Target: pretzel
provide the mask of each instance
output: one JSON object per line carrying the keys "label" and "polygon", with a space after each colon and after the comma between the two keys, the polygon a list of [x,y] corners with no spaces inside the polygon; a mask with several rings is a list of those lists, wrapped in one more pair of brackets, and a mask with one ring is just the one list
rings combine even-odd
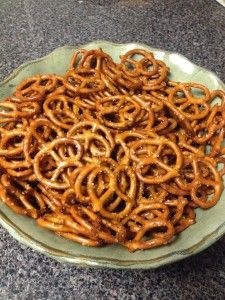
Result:
{"label": "pretzel", "polygon": [[[34,172],[38,180],[39,180],[46,185],[58,189],[63,189],[69,187],[70,183],[69,176],[73,169],[81,167],[83,163],[79,162],[82,155],[82,148],[80,144],[75,140],[67,138],[61,138],[55,140],[49,144],[38,152],[34,159]],[[45,177],[42,173],[42,168],[41,164],[45,157],[49,158],[49,157],[53,159],[54,163],[52,173],[50,178]]]}
{"label": "pretzel", "polygon": [[[108,88],[109,87],[110,91],[114,93],[120,94],[126,94],[126,89],[131,90],[131,91],[139,89],[142,85],[142,83],[140,79],[139,78],[135,78],[126,73],[122,72],[120,67],[111,62],[107,64],[104,60],[102,64],[103,80]],[[118,90],[117,88],[118,84],[123,87],[118,87]]]}
{"label": "pretzel", "polygon": [[[148,249],[160,246],[160,245],[167,244],[172,238],[174,234],[174,228],[172,224],[169,221],[158,218],[149,221],[144,224],[138,232],[137,232],[132,240],[128,240],[125,244],[129,251],[131,252],[142,249]],[[165,232],[160,233],[160,236],[154,236],[154,234],[152,238],[145,239],[146,234],[148,231],[163,227],[167,229],[166,230]]]}
{"label": "pretzel", "polygon": [[43,105],[43,108],[46,115],[54,124],[64,129],[70,129],[79,119],[79,109],[73,100],[68,97],[67,96],[58,94],[47,98]]}
{"label": "pretzel", "polygon": [[110,128],[122,129],[126,129],[128,127],[132,126],[135,121],[135,119],[140,112],[140,106],[133,99],[128,96],[110,96],[112,97],[107,97],[100,100],[101,101],[97,100],[96,107],[97,105],[97,115],[100,122],[106,126]]}
{"label": "pretzel", "polygon": [[24,79],[16,88],[13,94],[2,101],[0,107],[0,197],[5,204],[16,213],[36,219],[37,225],[49,230],[61,237],[85,246],[96,247],[112,244],[119,244],[125,247],[131,252],[160,246],[173,242],[174,237],[197,221],[195,208],[208,209],[218,202],[223,190],[223,176],[225,172],[225,92],[221,90],[209,91],[207,87],[197,83],[184,83],[169,80],[169,68],[165,63],[155,58],[152,53],[142,49],[133,49],[121,55],[119,62],[114,62],[110,55],[99,49],[78,49],[72,57],[68,71],[62,76],[53,74],[39,75]]}
{"label": "pretzel", "polygon": [[139,49],[129,50],[125,55],[120,55],[121,61],[120,68],[122,69],[125,74],[129,76],[136,77],[143,75],[147,77],[151,77],[151,76],[156,74],[158,70],[157,69],[157,63],[152,53]]}
{"label": "pretzel", "polygon": [[165,189],[160,186],[162,185],[150,185],[143,182],[140,182],[138,187],[137,194],[137,203],[140,204],[149,204],[150,202],[157,203],[162,203],[165,199],[168,193]]}
{"label": "pretzel", "polygon": [[[215,167],[211,164],[210,160],[198,157],[191,157],[189,163],[192,168],[192,176],[187,177],[189,181],[185,182],[180,176],[176,181],[180,187],[185,190],[190,190],[190,194],[193,201],[200,207],[204,208],[208,208],[214,206],[217,202],[222,192],[223,185],[219,174]],[[198,197],[198,191],[201,186],[206,186],[207,188],[212,187],[214,191],[209,191],[209,195],[212,195],[211,199],[204,199],[204,197]],[[203,167],[203,165],[206,169],[206,173]],[[188,176],[185,173],[184,176]]]}
{"label": "pretzel", "polygon": [[29,118],[38,113],[39,113],[40,108],[39,104],[35,102],[19,103],[14,101],[13,98],[8,98],[1,102],[0,107],[0,117],[3,123],[4,122],[8,122],[16,120],[20,118]]}
{"label": "pretzel", "polygon": [[111,149],[113,148],[114,144],[113,138],[112,137],[108,129],[97,122],[83,121],[84,122],[80,122],[72,127],[67,134],[67,136],[77,140],[80,141],[83,146],[85,151],[89,150],[87,154],[86,156],[85,154],[85,160],[90,161],[92,161],[92,158],[97,156],[98,157],[100,156],[109,157],[111,153]]}
{"label": "pretzel", "polygon": [[[184,84],[185,83],[177,85],[173,88],[169,94],[168,100],[174,104],[179,110],[182,114],[190,120],[194,120],[204,118],[208,113],[210,109],[208,102],[210,99],[210,93],[208,89],[202,85],[194,83],[188,84]],[[204,96],[199,98],[193,94],[192,89],[195,89],[201,90]],[[178,95],[180,91],[183,95],[183,97]]]}
{"label": "pretzel", "polygon": [[99,91],[103,90],[105,86],[104,82],[102,81],[98,72],[93,69],[81,68],[78,69],[80,70],[71,70],[67,72],[66,77],[65,87],[72,91],[76,93],[83,94],[93,93]]}
{"label": "pretzel", "polygon": [[57,83],[57,79],[58,78],[53,75],[38,75],[33,77],[25,80],[16,87],[15,96],[16,97],[21,101],[42,101],[47,93],[51,92],[55,87]]}
{"label": "pretzel", "polygon": [[[136,196],[137,187],[137,183],[135,174],[133,170],[127,166],[121,165],[116,168],[114,172],[115,184],[113,179],[114,189],[114,193],[112,199],[107,203],[108,198],[105,202],[107,204],[102,206],[100,210],[100,214],[109,219],[120,219],[126,216],[131,210],[134,205],[134,201]],[[126,180],[126,178],[129,178],[129,184]],[[122,208],[119,207],[122,206]]]}
{"label": "pretzel", "polygon": [[[174,177],[178,176],[178,172],[182,165],[182,155],[178,147],[173,143],[169,141],[164,138],[159,138],[155,139],[148,139],[139,141],[133,144],[130,150],[130,155],[132,160],[137,162],[136,173],[140,180],[146,183],[156,184],[164,182]],[[176,154],[175,155],[176,159],[175,164],[171,165],[159,158],[162,154],[164,147],[168,147],[172,151],[172,155]],[[156,166],[156,169],[152,175],[145,175],[151,167]]]}
{"label": "pretzel", "polygon": [[149,91],[154,90],[158,90],[166,86],[166,82],[168,74],[168,69],[166,65],[162,61],[158,60],[156,60],[157,66],[158,66],[158,70],[157,74],[153,75],[154,76],[148,77],[143,79],[143,90]]}
{"label": "pretzel", "polygon": [[0,147],[0,166],[6,170],[11,175],[17,177],[27,176],[31,174],[32,170],[30,162],[26,161],[26,159],[23,150],[23,145],[24,139],[26,132],[20,129],[14,129],[14,130],[7,132],[9,131],[3,131],[1,136]]}
{"label": "pretzel", "polygon": [[36,190],[32,189],[31,183],[28,183],[22,180],[15,179],[5,174],[1,175],[0,184],[1,187],[0,191],[0,195],[3,202],[7,205],[15,212],[19,214],[31,216],[33,218],[37,218],[41,214],[43,214],[46,210],[46,204],[44,199],[47,196],[44,196]]}
{"label": "pretzel", "polygon": [[19,129],[15,129],[9,132],[4,130],[1,136],[0,147],[0,156],[15,157],[15,156],[20,154],[23,152],[22,145],[24,138],[26,133],[23,130]]}
{"label": "pretzel", "polygon": [[30,127],[28,132],[25,135],[24,141],[23,144],[23,149],[25,157],[28,162],[32,162],[34,157],[37,153],[44,145],[46,143],[50,142],[54,139],[58,137],[62,137],[64,136],[63,132],[60,128],[53,124],[48,120],[44,118],[38,118],[40,119],[36,119],[30,123]]}
{"label": "pretzel", "polygon": [[[73,70],[83,68],[94,69],[98,70],[101,68],[101,64],[103,60],[107,60],[111,62],[112,62],[112,58],[107,54],[102,51],[102,49],[90,50],[88,51],[84,49],[78,49],[74,54],[72,58],[70,63],[69,70]],[[79,57],[80,55],[80,59]]]}

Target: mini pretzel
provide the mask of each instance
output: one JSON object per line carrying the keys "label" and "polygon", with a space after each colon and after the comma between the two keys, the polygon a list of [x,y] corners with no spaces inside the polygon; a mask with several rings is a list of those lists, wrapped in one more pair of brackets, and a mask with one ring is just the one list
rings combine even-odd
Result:
{"label": "mini pretzel", "polygon": [[14,99],[6,99],[5,101],[1,102],[0,107],[1,111],[0,112],[0,117],[4,120],[2,121],[7,122],[15,120],[19,118],[29,118],[38,113],[39,113],[40,107],[38,103],[34,102],[18,103],[14,101],[12,100]]}
{"label": "mini pretzel", "polygon": [[53,124],[48,120],[44,118],[40,118],[35,120],[30,124],[30,129],[25,135],[24,141],[23,144],[23,149],[26,160],[29,162],[33,161],[33,158],[37,153],[44,145],[46,143],[50,142],[56,138],[59,137],[63,137],[63,132],[60,128]]}
{"label": "mini pretzel", "polygon": [[[147,221],[145,224],[135,235],[133,239],[126,242],[125,245],[128,249],[131,252],[142,249],[148,249],[162,245],[170,242],[174,234],[174,228],[172,224],[168,221],[163,219],[155,218],[155,219]],[[144,239],[146,233],[150,231],[161,227],[165,227],[166,231],[161,233],[161,235],[146,239]]]}
{"label": "mini pretzel", "polygon": [[85,94],[97,92],[103,90],[105,86],[104,82],[101,79],[98,72],[92,69],[81,68],[78,70],[72,70],[67,72],[66,77],[65,87],[70,90],[76,93],[81,94]]}
{"label": "mini pretzel", "polygon": [[102,71],[103,75],[101,75],[103,80],[110,91],[111,95],[120,94],[127,94],[127,90],[133,91],[138,89],[142,86],[142,82],[139,78],[135,78],[129,75],[122,72],[120,66],[119,66],[114,63],[109,61],[110,62],[103,61],[102,64]]}
{"label": "mini pretzel", "polygon": [[17,155],[21,154],[23,151],[23,141],[26,133],[23,130],[19,129],[15,129],[9,132],[4,130],[1,136],[0,147],[0,156],[9,157],[13,158],[14,157]]}
{"label": "mini pretzel", "polygon": [[[144,50],[139,49],[135,49],[127,52],[125,55],[121,55],[121,62],[120,67],[126,75],[134,77],[137,77],[143,75],[147,77],[151,77],[151,76],[156,74],[157,72],[157,63],[155,59],[154,58],[153,54]],[[136,59],[134,58],[137,57]]]}
{"label": "mini pretzel", "polygon": [[[168,100],[174,104],[179,110],[182,114],[190,120],[194,120],[204,118],[208,113],[210,108],[209,107],[208,101],[210,100],[210,93],[208,89],[202,85],[198,84],[194,84],[193,83],[189,84],[180,84],[174,87],[171,91],[169,95]],[[202,91],[203,95],[203,97],[199,98],[193,95],[192,90],[194,88]],[[180,92],[184,93],[184,97],[180,97],[176,95]]]}
{"label": "mini pretzel", "polygon": [[140,182],[139,184],[137,196],[138,199],[137,200],[138,204],[149,204],[150,202],[157,203],[161,203],[165,200],[168,193],[165,189],[160,186],[162,185],[153,185],[147,184],[143,182]]}
{"label": "mini pretzel", "polygon": [[[131,168],[121,165],[115,169],[114,173],[114,177],[112,183],[112,187],[114,184],[114,191],[112,199],[106,199],[103,204],[100,210],[100,214],[108,219],[120,219],[128,215],[134,205],[134,200],[136,196],[137,190],[137,184],[136,177],[134,172]],[[127,177],[129,178],[129,183],[125,182]],[[122,205],[122,209],[118,208]]]}
{"label": "mini pretzel", "polygon": [[[37,154],[34,159],[34,171],[37,178],[39,180],[46,185],[53,188],[60,189],[68,188],[70,186],[69,175],[72,170],[80,167],[83,165],[79,161],[82,156],[82,148],[80,144],[75,140],[67,138],[61,138],[55,140],[40,150]],[[45,157],[51,157],[54,161],[55,165],[53,169],[52,174],[50,178],[46,178],[42,172],[42,168],[41,164]]]}
{"label": "mini pretzel", "polygon": [[52,97],[48,97],[48,98],[44,103],[43,108],[46,115],[54,124],[64,129],[70,129],[79,119],[79,109],[74,101],[68,97],[63,95],[53,95]]}
{"label": "mini pretzel", "polygon": [[23,147],[24,139],[26,132],[20,129],[15,129],[13,130],[8,132],[6,130],[2,132],[0,144],[0,166],[6,170],[11,176],[18,177],[27,176],[31,174],[32,170],[30,162],[26,161],[26,159],[23,151]]}
{"label": "mini pretzel", "polygon": [[53,75],[37,75],[37,76],[30,78],[29,78],[25,80],[17,86],[15,93],[15,97],[16,97],[22,101],[41,101],[43,100],[45,95],[50,92],[55,88],[57,82],[57,78]]}
{"label": "mini pretzel", "polygon": [[112,97],[107,97],[102,99],[96,103],[98,113],[97,114],[99,121],[109,128],[124,129],[131,126],[135,121],[135,119],[140,112],[140,106],[131,98],[127,96],[110,96]]}
{"label": "mini pretzel", "polygon": [[21,180],[16,180],[12,178],[5,174],[1,175],[0,183],[1,187],[0,191],[0,195],[4,203],[10,207],[14,212],[21,214],[30,216],[33,218],[37,218],[38,216],[46,211],[46,204],[43,199],[43,195],[33,189],[31,185]]}
{"label": "mini pretzel", "polygon": [[77,123],[79,124],[73,126],[67,134],[67,136],[77,140],[80,141],[83,146],[86,152],[89,148],[88,155],[85,155],[85,160],[90,161],[95,157],[102,157],[100,156],[108,157],[110,156],[112,147],[114,146],[114,142],[112,137],[108,129],[96,122],[85,121],[83,122]]}
{"label": "mini pretzel", "polygon": [[[222,191],[223,185],[219,174],[215,167],[211,164],[210,160],[198,157],[191,157],[189,163],[192,167],[191,174],[193,176],[188,176],[189,181],[185,182],[181,177],[176,179],[177,182],[182,189],[186,190],[190,190],[191,197],[194,202],[200,207],[204,208],[208,208],[214,206],[218,201]],[[212,197],[209,199],[199,196],[198,197],[199,189],[202,186],[212,187],[214,191],[209,191],[209,193]],[[203,169],[203,165],[204,167],[206,170]],[[203,195],[206,197],[208,195]]]}
{"label": "mini pretzel", "polygon": [[[131,146],[130,153],[131,159],[137,162],[136,172],[139,179],[144,182],[156,184],[164,182],[172,178],[177,176],[180,169],[182,165],[182,155],[178,147],[173,143],[169,141],[164,138],[159,139],[148,139],[136,142]],[[174,166],[169,165],[159,156],[163,154],[163,147],[167,147],[171,149],[172,153],[176,157]],[[150,168],[154,165],[157,166],[157,170],[155,174],[146,176],[143,174],[145,167]]]}
{"label": "mini pretzel", "polygon": [[153,75],[154,76],[148,77],[143,79],[143,90],[149,91],[154,90],[158,90],[164,87],[165,87],[166,83],[165,82],[167,79],[168,73],[168,69],[166,65],[162,61],[158,60],[156,60],[157,66],[158,66],[158,70],[157,74]]}
{"label": "mini pretzel", "polygon": [[[218,172],[212,165],[209,161],[205,160],[206,161],[201,160],[203,159],[193,160],[193,166],[196,179],[193,181],[193,185],[191,191],[191,196],[193,201],[200,207],[204,208],[208,208],[214,206],[218,201],[222,192],[223,186],[223,182],[222,184],[221,178]],[[205,199],[204,197],[198,196],[198,189],[203,185],[204,185],[208,187],[212,187],[214,191],[212,194],[213,195],[211,199]],[[202,173],[201,168],[199,165],[200,162],[203,162],[209,169],[211,173],[212,171],[212,178],[204,178],[204,176]]]}

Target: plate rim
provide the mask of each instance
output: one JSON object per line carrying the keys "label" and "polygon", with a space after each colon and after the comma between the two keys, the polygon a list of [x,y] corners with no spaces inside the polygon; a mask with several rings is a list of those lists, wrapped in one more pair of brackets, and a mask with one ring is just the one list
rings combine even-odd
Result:
{"label": "plate rim", "polygon": [[[16,225],[0,210],[0,225],[8,231],[10,235],[21,243],[60,262],[67,263],[72,263],[84,267],[100,267],[120,269],[154,269],[169,264],[177,262],[200,252],[207,248],[220,239],[225,232],[225,221],[221,224],[211,233],[204,237],[196,244],[188,248],[181,250],[172,252],[154,259],[133,261],[129,260],[122,260],[109,258],[70,254],[60,250],[50,247],[44,243],[36,240],[21,229]],[[74,49],[82,47],[86,47],[97,44],[106,44],[115,47],[119,47],[131,45],[140,46],[156,52],[163,52],[168,55],[175,54],[181,57],[191,64],[200,71],[206,72],[215,78],[216,80],[222,87],[225,91],[225,85],[219,77],[214,72],[209,70],[194,63],[183,55],[174,51],[170,51],[152,47],[146,44],[137,42],[121,43],[116,43],[104,40],[95,40],[87,43],[75,45],[67,45],[55,48],[55,49],[46,55],[36,59],[25,62],[19,66],[3,80],[0,83],[0,88],[13,79],[26,67],[33,64],[47,59],[56,53],[57,51],[65,49]]]}

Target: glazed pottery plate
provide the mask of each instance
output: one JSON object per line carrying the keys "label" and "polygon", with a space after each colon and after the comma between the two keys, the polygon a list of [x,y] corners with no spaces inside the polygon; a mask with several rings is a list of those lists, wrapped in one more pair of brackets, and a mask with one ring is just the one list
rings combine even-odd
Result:
{"label": "glazed pottery plate", "polygon": [[[217,205],[210,209],[206,210],[197,209],[197,222],[179,235],[171,244],[157,248],[133,253],[129,253],[126,249],[119,245],[107,246],[100,248],[95,248],[85,247],[62,238],[47,230],[37,226],[34,220],[14,213],[0,201],[0,222],[4,228],[8,230],[10,234],[18,240],[34,249],[39,251],[62,262],[67,262],[87,266],[91,266],[132,269],[137,268],[142,269],[153,268],[177,261],[201,251],[212,244],[222,236],[225,232],[225,193],[224,191]],[[73,46],[65,46],[57,49],[45,57],[26,63],[15,70],[11,76],[0,84],[0,99],[10,95],[14,90],[15,86],[24,79],[35,74],[42,74],[51,73],[64,74],[68,66],[73,53],[78,48],[92,49],[101,47],[106,52],[111,55],[114,60],[118,61],[119,55],[135,48],[140,48],[152,51],[157,58],[164,61],[170,68],[171,73],[170,78],[179,81],[200,83],[205,85],[210,89],[225,89],[225,86],[215,74],[195,65],[182,55],[175,53],[157,49],[141,44],[136,43],[124,44],[115,44],[110,42],[100,41],[95,41],[85,45]]]}

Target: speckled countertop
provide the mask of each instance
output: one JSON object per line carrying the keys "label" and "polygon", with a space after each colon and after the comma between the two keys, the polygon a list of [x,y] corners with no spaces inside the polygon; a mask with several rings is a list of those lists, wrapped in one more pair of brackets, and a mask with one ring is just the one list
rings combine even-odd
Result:
{"label": "speckled countertop", "polygon": [[[0,2],[0,80],[6,77],[15,68],[25,61],[43,56],[59,46],[68,44],[72,45],[84,43],[97,39],[103,39],[121,42],[130,42],[134,41],[146,43],[154,47],[180,52],[196,63],[217,73],[220,78],[225,82],[225,8],[213,0],[88,0],[79,1],[71,0],[17,0],[5,0]],[[225,237],[207,250],[196,256],[175,264],[155,270],[145,271],[129,271],[94,269],[85,269],[69,265],[64,265],[54,261],[20,244],[11,238],[7,232],[0,227],[0,300],[20,299],[19,300],[44,299],[153,299],[225,299]]]}

